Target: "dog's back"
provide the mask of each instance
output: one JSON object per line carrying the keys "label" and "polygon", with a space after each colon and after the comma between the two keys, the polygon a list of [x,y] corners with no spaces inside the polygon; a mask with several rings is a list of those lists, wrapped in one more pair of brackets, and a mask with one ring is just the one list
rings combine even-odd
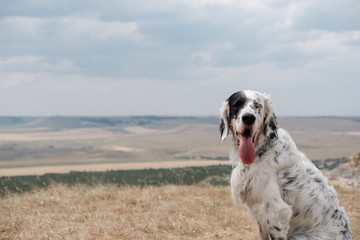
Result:
{"label": "dog's back", "polygon": [[277,156],[279,164],[283,163],[283,169],[279,170],[277,175],[278,183],[282,190],[281,196],[284,201],[292,207],[293,214],[290,220],[290,228],[288,232],[288,236],[295,236],[299,234],[310,237],[313,239],[353,239],[349,227],[349,221],[342,207],[339,207],[339,203],[334,188],[328,185],[327,179],[305,155],[299,151],[286,131],[279,129],[279,139],[276,145],[284,148]]}

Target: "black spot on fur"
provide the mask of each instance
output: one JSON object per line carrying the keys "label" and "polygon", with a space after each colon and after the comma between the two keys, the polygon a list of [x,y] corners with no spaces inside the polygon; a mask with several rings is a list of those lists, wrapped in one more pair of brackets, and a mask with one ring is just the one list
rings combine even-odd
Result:
{"label": "black spot on fur", "polygon": [[299,211],[295,211],[292,217],[297,217],[298,216],[300,212]]}
{"label": "black spot on fur", "polygon": [[269,119],[268,126],[269,126],[271,130],[275,131],[277,128],[277,123],[275,114],[273,114],[273,116]]}
{"label": "black spot on fur", "polygon": [[[268,138],[273,139],[277,138],[277,126],[276,117],[274,113],[269,119],[267,122],[265,122],[264,127],[263,131],[266,136],[268,136]],[[265,121],[265,118],[264,120]]]}
{"label": "black spot on fur", "polygon": [[332,215],[331,217],[335,219],[337,218],[338,214],[338,209],[336,209]]}
{"label": "black spot on fur", "polygon": [[[263,134],[264,132],[265,136],[267,132],[267,128],[268,124],[264,124]],[[264,118],[264,123],[266,119],[267,118]]]}
{"label": "black spot on fur", "polygon": [[284,184],[285,186],[290,184],[294,182],[297,178],[297,176],[292,176],[294,177],[287,177],[286,180],[287,178],[287,182]]}
{"label": "black spot on fur", "polygon": [[314,197],[315,195],[315,191],[313,189],[310,194],[310,197]]}
{"label": "black spot on fur", "polygon": [[287,177],[290,173],[291,172],[288,171],[284,172],[283,177],[283,178],[287,178]]}
{"label": "black spot on fur", "polygon": [[333,214],[332,217],[333,219],[341,221],[343,217],[341,213],[338,209],[336,209]]}
{"label": "black spot on fur", "polygon": [[274,132],[272,132],[269,137],[270,139],[274,139],[276,137],[276,133]]}
{"label": "black spot on fur", "polygon": [[224,132],[225,128],[225,125],[223,120],[221,118],[221,123],[219,127],[219,128],[221,135],[222,136]]}
{"label": "black spot on fur", "polygon": [[281,230],[279,227],[275,226],[274,225],[274,229],[278,231],[282,231]]}
{"label": "black spot on fur", "polygon": [[276,156],[274,159],[274,161],[277,165],[278,164],[278,160]]}
{"label": "black spot on fur", "polygon": [[320,183],[321,181],[321,179],[317,178],[315,178],[314,181]]}
{"label": "black spot on fur", "polygon": [[232,119],[237,117],[240,111],[244,106],[248,100],[244,92],[240,91],[233,94],[228,98],[229,108],[229,122]]}
{"label": "black spot on fur", "polygon": [[315,171],[311,169],[306,169],[306,172],[310,175],[314,175],[315,173]]}
{"label": "black spot on fur", "polygon": [[270,232],[269,235],[271,240],[276,240],[276,239]]}

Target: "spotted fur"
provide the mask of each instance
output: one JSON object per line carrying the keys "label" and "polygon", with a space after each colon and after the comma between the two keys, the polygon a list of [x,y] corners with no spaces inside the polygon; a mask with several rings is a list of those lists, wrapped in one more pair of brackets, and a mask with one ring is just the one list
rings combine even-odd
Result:
{"label": "spotted fur", "polygon": [[[315,240],[334,239],[344,240],[353,239],[349,226],[349,221],[343,208],[339,204],[334,188],[328,185],[327,179],[305,155],[299,151],[287,131],[278,127],[269,95],[253,91],[243,91],[232,94],[222,105],[220,110],[221,118],[220,130],[222,142],[228,135],[232,135],[233,147],[230,153],[230,159],[234,166],[231,177],[231,192],[234,204],[241,202],[249,211],[251,215],[258,224],[260,239],[266,240],[271,239],[283,240],[290,239],[296,240],[307,239]],[[243,164],[239,156],[238,147],[239,141],[236,136],[245,128],[242,119],[244,114],[252,114],[257,117],[250,129],[253,135],[256,153],[255,161],[251,164]]]}

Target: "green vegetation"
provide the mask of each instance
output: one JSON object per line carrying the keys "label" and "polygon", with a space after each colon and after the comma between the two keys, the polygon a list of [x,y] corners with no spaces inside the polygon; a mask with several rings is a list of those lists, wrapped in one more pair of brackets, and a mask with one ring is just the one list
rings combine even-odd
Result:
{"label": "green vegetation", "polygon": [[154,169],[132,170],[123,170],[100,172],[71,172],[67,174],[47,174],[40,176],[25,176],[3,177],[0,178],[0,196],[4,196],[9,193],[20,193],[30,191],[36,188],[45,188],[54,183],[61,183],[69,186],[73,186],[77,184],[82,184],[90,186],[101,184],[114,184],[118,186],[139,186],[143,187],[149,185],[153,185],[158,186],[170,184],[181,185],[189,185],[196,184],[209,178],[209,183],[213,185],[227,185],[232,166],[224,165],[219,165],[217,166],[180,168],[168,169]]}
{"label": "green vegetation", "polygon": [[342,157],[344,158],[334,158],[322,160],[314,160],[313,163],[318,167],[316,168],[322,169],[326,169],[331,170],[335,168],[336,167],[341,164],[346,163],[349,161],[348,158]]}
{"label": "green vegetation", "polygon": [[[205,180],[212,185],[227,185],[231,171],[231,166],[227,165],[220,165],[216,166],[179,168],[167,169],[154,169],[132,170],[121,170],[101,172],[71,172],[67,174],[47,174],[40,176],[26,176],[0,177],[0,197],[10,193],[20,193],[30,191],[36,188],[45,188],[54,183],[61,183],[69,186],[73,186],[77,184],[83,184],[89,186],[94,186],[100,184],[114,184],[118,186],[138,186],[143,187],[149,185],[153,185],[158,186],[171,184],[180,185],[190,185],[199,183]],[[313,161],[316,166],[320,169],[332,169],[339,165],[348,161],[346,158],[318,160]]]}

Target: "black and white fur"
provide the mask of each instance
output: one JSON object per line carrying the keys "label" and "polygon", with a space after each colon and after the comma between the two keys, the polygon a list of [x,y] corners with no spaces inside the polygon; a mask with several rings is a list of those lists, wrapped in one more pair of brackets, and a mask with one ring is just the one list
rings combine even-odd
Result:
{"label": "black and white fur", "polygon": [[[240,202],[245,205],[251,215],[258,224],[260,239],[273,239],[282,240],[291,239],[295,240],[310,239],[353,239],[349,226],[349,221],[343,208],[339,204],[334,187],[327,185],[327,179],[303,153],[299,151],[287,131],[278,127],[269,96],[265,94],[253,91],[243,91],[232,94],[222,105],[220,110],[221,120],[220,128],[222,142],[231,133],[233,140],[233,148],[229,156],[234,166],[231,176],[231,191],[234,204]],[[256,153],[255,161],[251,164],[243,164],[238,154],[239,142],[236,136],[247,130],[252,134]],[[255,116],[255,121],[250,125],[242,123],[244,114]]]}

